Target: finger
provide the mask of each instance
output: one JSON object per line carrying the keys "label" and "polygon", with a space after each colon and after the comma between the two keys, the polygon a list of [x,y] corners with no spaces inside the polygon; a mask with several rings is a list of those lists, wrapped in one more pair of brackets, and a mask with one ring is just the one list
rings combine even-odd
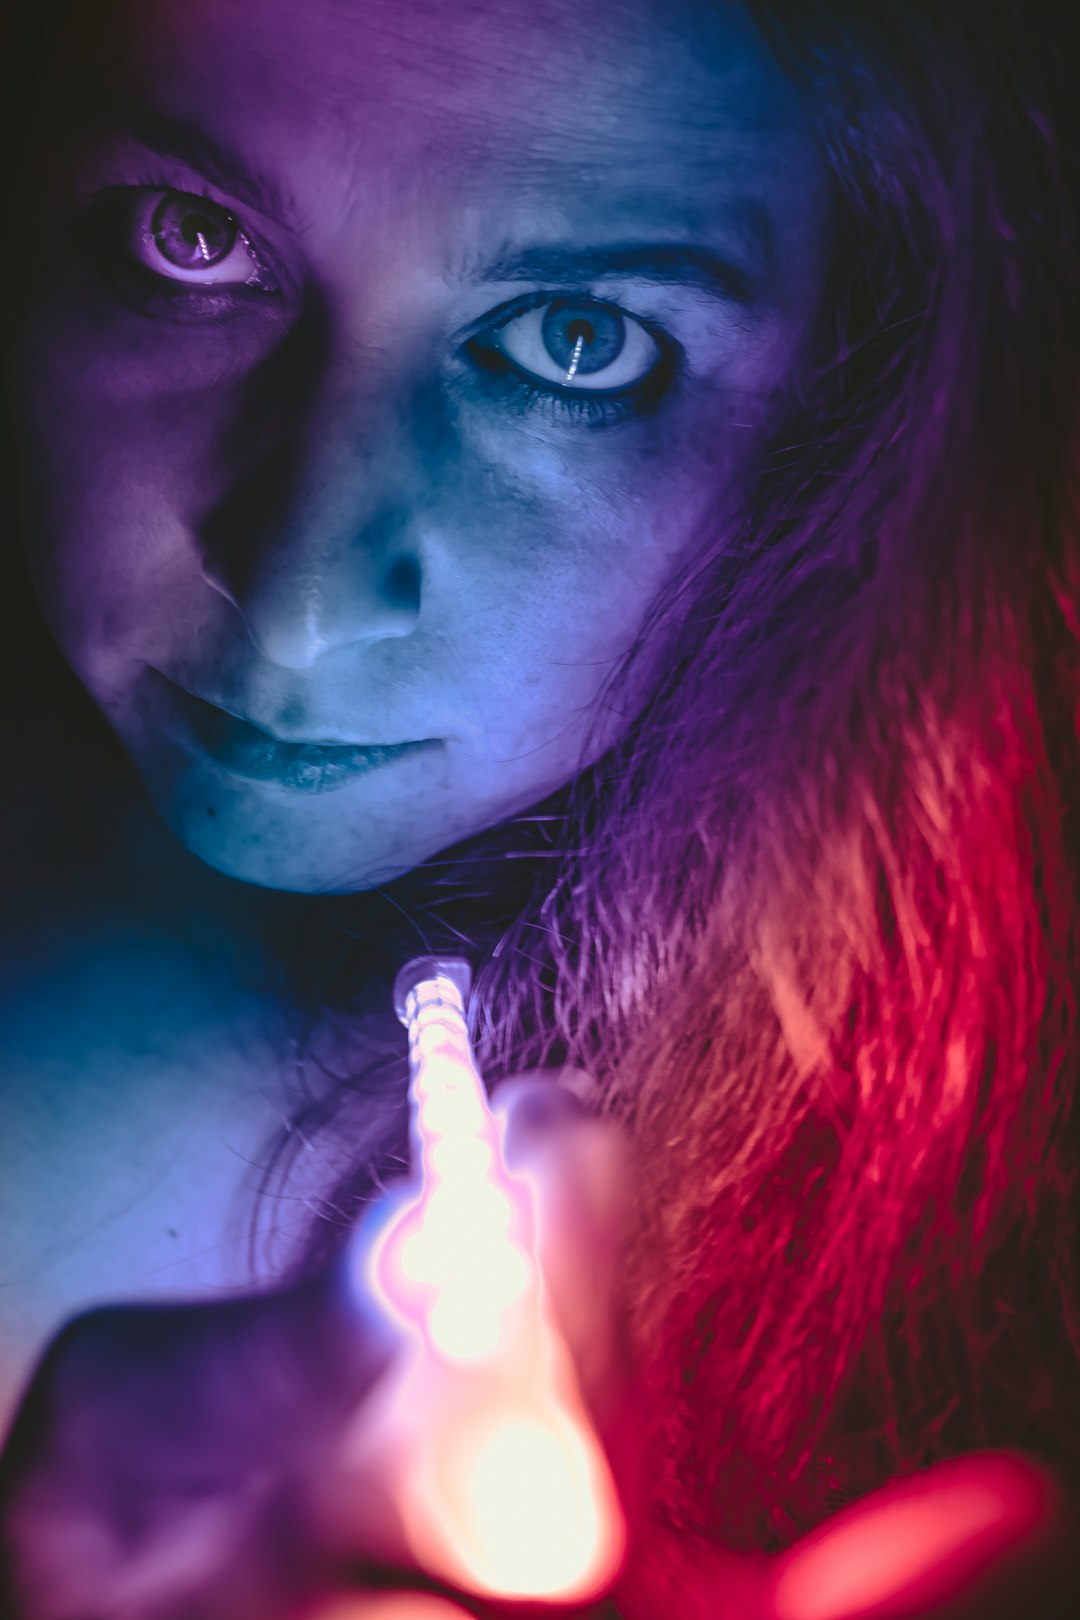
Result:
{"label": "finger", "polygon": [[562,1071],[553,1082],[550,1072],[522,1076],[499,1087],[493,1106],[503,1124],[505,1161],[512,1172],[525,1177],[533,1191],[536,1220],[536,1250],[552,1315],[572,1358],[583,1397],[614,1474],[626,1519],[633,1527],[644,1513],[643,1441],[630,1344],[617,1287],[630,1203],[628,1150],[622,1131],[590,1110],[593,1082],[578,1071]]}
{"label": "finger", "polygon": [[[537,1570],[538,1548],[552,1544],[551,1590],[598,1589],[617,1553],[609,1551],[621,1537],[609,1476],[574,1385],[588,1357],[593,1392],[601,1389],[609,1410],[622,1390],[616,1367],[612,1275],[621,1200],[616,1193],[617,1135],[593,1119],[569,1092],[536,1080],[518,1079],[501,1094],[497,1110],[507,1170],[533,1187],[535,1199],[513,1195],[539,1264],[539,1291],[532,1270],[525,1295],[511,1298],[496,1326],[500,1336],[475,1362],[435,1353],[421,1334],[342,1438],[339,1472],[310,1481],[311,1517],[328,1549],[344,1556],[382,1557],[400,1568],[420,1567],[457,1587],[478,1593],[547,1591]],[[498,1261],[485,1258],[482,1242],[470,1288],[488,1286]],[[554,1339],[543,1340],[545,1314],[561,1332],[569,1358]],[[578,1427],[582,1450],[565,1447],[567,1422]],[[390,1265],[377,1275],[391,1296],[397,1276]],[[457,1248],[451,1258],[469,1276],[470,1251]],[[567,1524],[567,1504],[582,1495],[582,1516]],[[363,1524],[357,1522],[353,1504],[363,1503]],[[396,1255],[392,1265],[413,1276]]]}
{"label": "finger", "polygon": [[1080,1612],[1074,1555],[1076,1530],[1060,1490],[1048,1474],[1017,1455],[984,1453],[943,1463],[877,1492],[798,1545],[778,1563],[772,1590],[773,1620],[987,1620],[1003,1620],[1027,1609],[1045,1619]]}
{"label": "finger", "polygon": [[602,1407],[624,1371],[625,1356],[617,1307],[616,1280],[628,1205],[628,1160],[623,1137],[615,1126],[592,1115],[580,1098],[586,1079],[573,1070],[568,1079],[524,1075],[499,1087],[492,1106],[503,1127],[507,1169],[528,1181],[535,1200],[537,1255],[555,1318],[578,1367],[578,1373],[587,1396]]}

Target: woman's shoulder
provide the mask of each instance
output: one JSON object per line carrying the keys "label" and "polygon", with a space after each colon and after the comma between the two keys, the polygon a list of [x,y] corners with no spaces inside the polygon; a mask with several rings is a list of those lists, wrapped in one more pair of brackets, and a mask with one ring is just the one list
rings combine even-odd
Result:
{"label": "woman's shoulder", "polygon": [[4,849],[0,928],[0,1276],[6,1308],[0,1315],[0,1399],[11,1398],[32,1357],[67,1316],[103,1299],[177,1296],[251,1285],[246,1229],[268,1145],[287,1111],[282,1080],[289,1040],[288,1015],[269,991],[270,971],[255,935],[206,903],[214,885],[201,890],[173,866],[167,833],[153,824],[151,811],[91,754],[43,751],[27,756],[3,805]]}
{"label": "woman's shoulder", "polygon": [[[330,970],[350,937],[315,901],[251,889],[212,872],[172,838],[123,764],[85,745],[51,746],[38,736],[20,754],[21,767],[0,807],[4,853],[0,866],[0,1280],[0,1402],[11,1399],[32,1358],[66,1317],[95,1303],[124,1298],[173,1298],[241,1289],[300,1263],[308,1247],[315,1209],[339,1176],[329,1132],[309,1144],[294,1122],[335,1075],[365,1068],[374,1038],[396,1019],[364,1017],[362,993],[336,1016],[299,1002],[283,945]],[[349,1142],[361,1142],[380,1117],[384,1099],[343,1088]],[[307,1148],[289,1168],[287,1188],[271,1178],[284,1139]],[[378,1006],[389,999],[372,980],[371,995]]]}

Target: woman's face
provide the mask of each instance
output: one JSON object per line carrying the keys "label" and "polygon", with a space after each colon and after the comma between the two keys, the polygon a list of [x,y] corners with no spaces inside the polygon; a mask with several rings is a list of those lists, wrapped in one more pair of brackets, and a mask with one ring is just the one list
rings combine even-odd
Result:
{"label": "woman's face", "polygon": [[41,217],[25,214],[41,258],[14,319],[31,569],[59,644],[132,755],[158,808],[189,848],[225,872],[266,885],[310,891],[368,886],[544,797],[618,737],[644,693],[626,690],[594,716],[594,701],[671,573],[741,499],[793,387],[819,301],[827,246],[827,179],[789,88],[736,8],[690,0],[408,0],[109,0],[72,51],[49,116],[66,118],[58,161],[36,187]]}

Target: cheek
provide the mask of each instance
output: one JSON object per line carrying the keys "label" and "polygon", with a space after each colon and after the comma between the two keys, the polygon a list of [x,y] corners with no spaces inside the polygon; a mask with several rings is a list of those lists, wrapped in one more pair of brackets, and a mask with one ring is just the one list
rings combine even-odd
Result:
{"label": "cheek", "polygon": [[176,605],[175,591],[187,574],[183,533],[175,518],[169,461],[156,452],[157,438],[131,420],[123,433],[116,422],[90,411],[74,411],[63,402],[35,424],[33,410],[26,428],[30,441],[24,458],[23,529],[31,571],[46,614],[65,651],[86,651],[145,638],[151,629],[147,621]]}
{"label": "cheek", "polygon": [[110,651],[136,657],[139,647],[161,646],[159,620],[188,621],[196,600],[206,597],[188,512],[202,487],[210,448],[224,436],[235,409],[235,378],[204,378],[197,389],[181,359],[182,344],[162,353],[160,335],[149,330],[140,347],[134,337],[119,347],[59,306],[45,307],[27,317],[15,358],[15,386],[23,407],[18,425],[23,535],[38,593],[58,641],[85,677]]}
{"label": "cheek", "polygon": [[126,527],[123,513],[131,512],[130,523],[145,527],[148,512],[184,507],[213,448],[227,434],[245,385],[272,347],[278,330],[263,323],[234,322],[220,328],[172,328],[118,307],[87,272],[75,270],[48,280],[36,305],[20,313],[18,338],[13,358],[15,386],[25,405],[21,423],[33,498],[58,507],[63,503],[58,481],[70,487],[69,505],[77,508],[90,502],[113,521],[95,525],[106,534]]}
{"label": "cheek", "polygon": [[579,739],[589,719],[586,708],[632,646],[653,603],[683,563],[737,511],[753,471],[764,428],[763,413],[751,424],[746,400],[712,392],[647,422],[579,436],[569,443],[524,432],[493,434],[484,446],[485,479],[464,480],[485,495],[456,514],[449,550],[469,588],[457,590],[459,646],[477,651],[472,688],[476,730],[504,738],[510,730],[543,726],[545,736],[563,735],[569,745]]}
{"label": "cheek", "polygon": [[507,608],[544,612],[590,639],[618,638],[634,628],[675,570],[738,509],[755,474],[768,423],[768,399],[703,387],[648,421],[546,440],[528,432],[503,433],[486,446],[486,479],[473,485],[487,490],[485,505],[473,507],[460,548],[490,605],[497,588],[505,594]]}

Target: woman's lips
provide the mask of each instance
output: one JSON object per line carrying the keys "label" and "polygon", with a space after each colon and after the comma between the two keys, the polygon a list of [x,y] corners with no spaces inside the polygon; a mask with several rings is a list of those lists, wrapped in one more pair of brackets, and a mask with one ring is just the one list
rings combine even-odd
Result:
{"label": "woman's lips", "polygon": [[440,746],[438,738],[384,745],[332,744],[283,741],[166,681],[168,709],[182,728],[214,762],[232,774],[254,781],[270,783],[293,792],[315,794],[333,791],[401,757]]}

